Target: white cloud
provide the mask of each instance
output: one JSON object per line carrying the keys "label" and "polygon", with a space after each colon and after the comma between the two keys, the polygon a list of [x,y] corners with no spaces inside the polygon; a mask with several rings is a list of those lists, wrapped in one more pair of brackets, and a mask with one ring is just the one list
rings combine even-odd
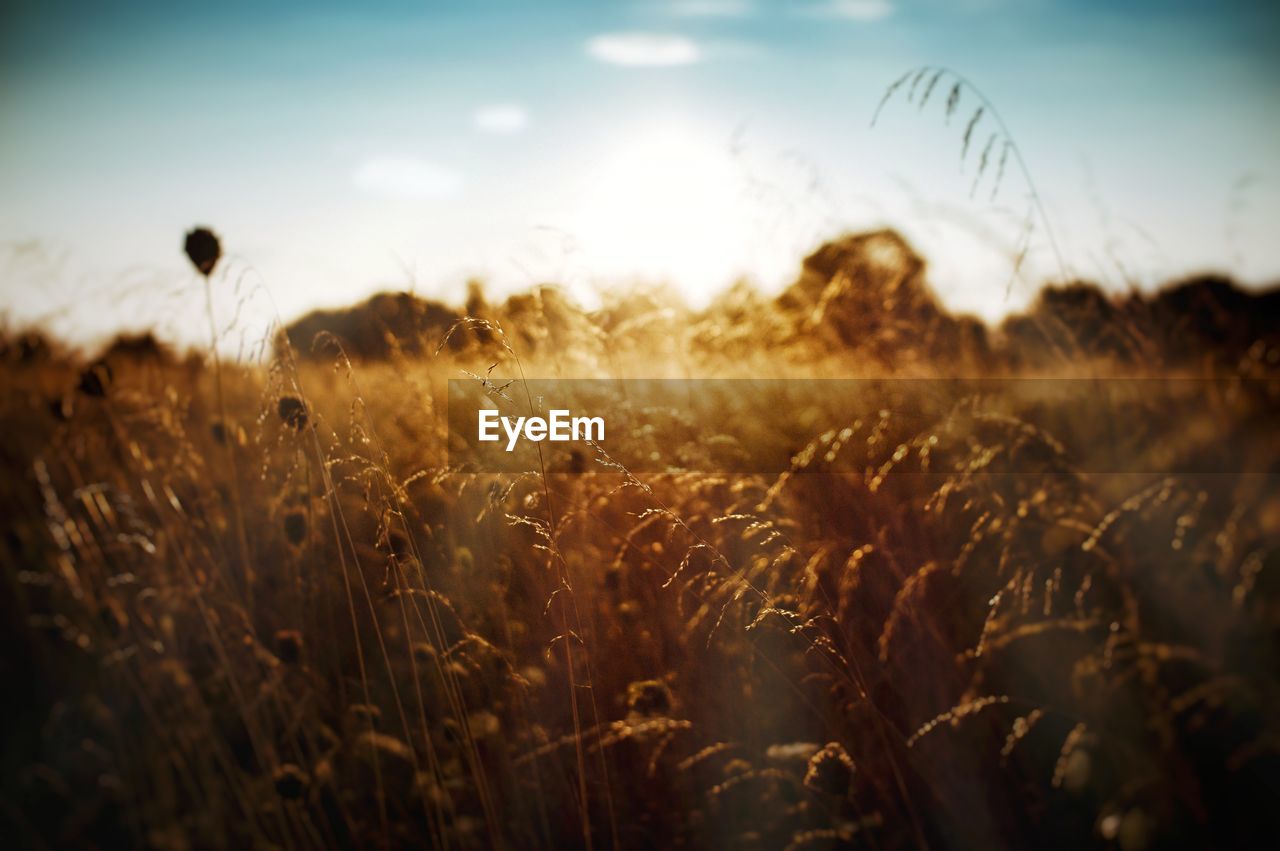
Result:
{"label": "white cloud", "polygon": [[667,13],[673,16],[694,18],[701,17],[746,17],[754,13],[754,5],[746,0],[674,0],[667,7]]}
{"label": "white cloud", "polygon": [[382,157],[368,160],[360,165],[352,174],[352,183],[358,190],[384,198],[412,200],[436,200],[454,196],[462,186],[462,177],[452,170],[420,160],[409,158]]}
{"label": "white cloud", "polygon": [[511,104],[495,104],[478,109],[473,116],[476,128],[484,132],[505,134],[518,133],[527,127],[529,118],[527,110],[520,106]]}
{"label": "white cloud", "polygon": [[598,61],[628,67],[668,67],[694,64],[702,60],[702,49],[693,40],[681,35],[640,32],[625,32],[621,33],[602,34],[589,39],[586,45],[587,53]]}
{"label": "white cloud", "polygon": [[810,13],[822,17],[862,21],[876,21],[889,17],[894,11],[894,4],[889,0],[832,0],[810,8]]}

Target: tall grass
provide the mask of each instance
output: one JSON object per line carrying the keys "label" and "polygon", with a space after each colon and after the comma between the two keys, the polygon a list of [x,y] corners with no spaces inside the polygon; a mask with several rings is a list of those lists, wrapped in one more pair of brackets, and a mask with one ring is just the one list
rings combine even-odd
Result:
{"label": "tall grass", "polygon": [[[595,317],[521,299],[375,361],[348,358],[345,341],[325,335],[301,352],[283,334],[271,362],[213,364],[138,347],[111,349],[97,362],[33,345],[4,346],[3,452],[5,676],[22,692],[9,701],[1,818],[16,847],[406,847],[1065,848],[1253,847],[1276,828],[1280,503],[1275,442],[1277,342],[1235,312],[1230,338],[1205,331],[1216,393],[1187,406],[1136,398],[1121,426],[1138,473],[1107,473],[1097,411],[997,395],[920,402],[923,420],[870,393],[853,418],[814,430],[781,475],[632,471],[615,460],[647,436],[616,433],[572,474],[545,462],[532,474],[505,476],[449,467],[445,382],[466,372],[531,411],[524,376],[588,374],[604,344],[618,373],[656,372],[673,343],[701,374],[793,376],[882,372],[885,352],[920,374],[1031,375],[1033,342],[978,338],[910,291],[911,265],[887,271],[836,250],[840,274],[811,282],[812,302],[734,300],[696,315],[654,304]],[[791,433],[795,412],[758,410],[762,433]],[[725,436],[715,420],[695,423],[682,450]],[[880,285],[890,289],[899,314],[870,315]],[[1152,377],[1186,370],[1153,358],[1137,365]],[[97,364],[110,366],[110,381],[85,381]]]}

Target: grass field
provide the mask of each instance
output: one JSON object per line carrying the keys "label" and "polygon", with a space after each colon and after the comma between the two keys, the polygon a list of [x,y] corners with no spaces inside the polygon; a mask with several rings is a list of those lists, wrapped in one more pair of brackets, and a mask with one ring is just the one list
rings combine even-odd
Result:
{"label": "grass field", "polygon": [[[0,479],[5,743],[0,828],[19,848],[405,848],[1258,848],[1280,828],[1280,315],[1275,294],[1248,295],[1223,280],[1192,281],[1155,295],[1106,296],[1085,284],[1047,290],[1029,312],[993,329],[940,308],[924,283],[924,264],[892,233],[834,242],[810,256],[795,285],[774,300],[740,287],[698,312],[656,294],[622,297],[589,314],[547,289],[490,304],[478,288],[463,309],[394,296],[298,322],[261,363],[214,363],[201,352],[175,353],[148,337],[124,338],[93,357],[14,330],[3,338]],[[1123,405],[1005,399],[996,391],[920,407],[929,417],[904,419],[877,399],[842,399],[850,418],[802,425],[787,410],[759,411],[758,431],[800,441],[783,472],[644,471],[616,462],[648,436],[617,432],[575,469],[500,476],[449,467],[445,383],[492,373],[529,378],[939,378],[1197,379],[1196,396],[1131,396]],[[686,432],[692,455],[716,443],[724,423],[709,417]]]}

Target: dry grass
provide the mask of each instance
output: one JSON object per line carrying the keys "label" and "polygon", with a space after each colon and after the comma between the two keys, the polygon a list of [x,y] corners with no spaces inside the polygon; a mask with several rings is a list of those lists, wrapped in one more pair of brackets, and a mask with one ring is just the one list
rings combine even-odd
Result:
{"label": "dry grass", "polygon": [[[938,309],[918,280],[922,264],[883,236],[829,246],[813,256],[796,286],[774,303],[740,290],[700,314],[636,297],[588,317],[548,290],[487,306],[440,350],[452,319],[369,345],[379,358],[350,362],[336,338],[299,351],[283,340],[269,364],[212,366],[133,341],[89,362],[35,337],[6,337],[3,362],[4,657],[6,741],[0,823],[18,847],[404,847],[1063,848],[1252,847],[1276,829],[1280,542],[1275,329],[1239,307],[1214,315],[1151,299],[1104,300],[1082,318],[1048,294],[1036,322],[994,332]],[[1210,430],[1192,441],[1183,413],[1137,403],[1121,432],[1142,434],[1144,456],[1183,460],[1208,453],[1225,473],[1089,474],[1103,434],[1088,410],[1073,412],[1079,433],[1051,433],[1063,413],[980,398],[907,423],[869,399],[864,417],[815,431],[783,475],[636,474],[601,457],[582,472],[489,477],[446,467],[444,381],[462,375],[638,375],[1021,374],[1059,370],[1068,347],[1085,373],[1213,374],[1222,392],[1197,406]]]}

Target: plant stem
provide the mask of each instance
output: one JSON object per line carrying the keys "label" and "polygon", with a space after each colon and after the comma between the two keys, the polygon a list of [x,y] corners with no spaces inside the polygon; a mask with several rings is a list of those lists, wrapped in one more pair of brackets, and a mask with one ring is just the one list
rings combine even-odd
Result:
{"label": "plant stem", "polygon": [[214,368],[215,390],[228,458],[231,481],[231,497],[233,520],[235,524],[241,563],[241,578],[246,606],[252,613],[253,591],[253,571],[245,529],[240,496],[240,484],[235,449],[235,434],[229,422],[224,391],[220,356],[218,350],[218,332],[213,303],[211,283],[209,276],[204,274],[203,279],[207,318],[209,322],[211,341],[211,352]]}

